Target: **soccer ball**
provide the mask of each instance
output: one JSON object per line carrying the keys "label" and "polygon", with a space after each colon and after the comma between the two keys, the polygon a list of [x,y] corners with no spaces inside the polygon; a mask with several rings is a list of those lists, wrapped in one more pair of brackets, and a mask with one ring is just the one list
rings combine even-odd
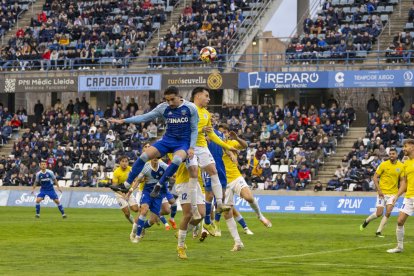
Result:
{"label": "soccer ball", "polygon": [[200,58],[203,62],[208,63],[209,63],[215,60],[217,54],[216,50],[213,47],[207,46],[203,48],[202,48],[200,52]]}

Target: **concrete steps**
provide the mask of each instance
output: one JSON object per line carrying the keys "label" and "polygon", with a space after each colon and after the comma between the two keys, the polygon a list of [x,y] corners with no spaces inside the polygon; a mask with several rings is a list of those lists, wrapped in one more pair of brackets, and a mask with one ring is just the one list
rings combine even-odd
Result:
{"label": "concrete steps", "polygon": [[342,140],[338,142],[337,148],[335,154],[331,156],[325,160],[325,164],[321,167],[316,178],[311,181],[310,185],[311,190],[313,186],[318,180],[325,186],[332,177],[337,167],[341,164],[343,156],[348,154],[351,150],[354,143],[357,139],[365,137],[365,127],[351,127],[346,136]]}
{"label": "concrete steps", "polygon": [[167,33],[173,24],[178,22],[178,20],[184,9],[186,1],[180,1],[170,14],[168,17],[167,22],[160,26],[160,29],[154,34],[152,38],[141,53],[140,55],[128,68],[135,71],[143,71],[147,70],[148,64],[146,58],[145,60],[139,57],[147,57],[152,56],[152,51],[153,47],[157,47],[159,42],[159,38],[163,38]]}

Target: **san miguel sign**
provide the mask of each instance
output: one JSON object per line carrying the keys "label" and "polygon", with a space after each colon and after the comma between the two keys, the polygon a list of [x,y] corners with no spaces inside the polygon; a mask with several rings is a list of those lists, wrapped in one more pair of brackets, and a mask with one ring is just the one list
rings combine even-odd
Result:
{"label": "san miguel sign", "polygon": [[163,75],[162,80],[162,89],[165,89],[170,86],[175,86],[181,88],[187,88],[191,90],[195,87],[199,86],[203,86],[213,90],[224,89],[238,89],[238,73],[225,73],[221,74],[216,72],[209,74],[179,74]]}
{"label": "san miguel sign", "polygon": [[0,91],[6,93],[13,93],[36,92],[77,92],[78,88],[78,77],[27,77],[7,76],[0,80]]}

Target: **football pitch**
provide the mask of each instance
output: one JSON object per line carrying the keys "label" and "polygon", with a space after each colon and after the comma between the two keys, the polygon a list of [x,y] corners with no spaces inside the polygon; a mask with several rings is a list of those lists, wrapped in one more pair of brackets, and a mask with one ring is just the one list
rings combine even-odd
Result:
{"label": "football pitch", "polygon": [[[166,232],[162,226],[152,226],[140,244],[133,244],[128,240],[131,226],[125,219],[120,210],[108,209],[67,209],[68,218],[63,221],[57,208],[41,208],[41,219],[34,219],[34,208],[20,207],[0,207],[0,275],[160,275],[353,275],[411,275],[414,271],[412,264],[412,257],[414,253],[414,219],[408,219],[405,229],[405,252],[401,254],[390,254],[385,251],[396,246],[395,234],[396,216],[391,218],[384,232],[386,238],[375,238],[375,231],[379,223],[379,219],[371,223],[364,232],[360,232],[359,225],[365,217],[350,215],[322,215],[266,214],[273,223],[273,228],[267,229],[250,213],[243,214],[254,236],[247,236],[238,228],[245,246],[244,251],[230,253],[233,243],[223,219],[221,223],[222,237],[209,237],[202,243],[188,235],[187,240],[189,260],[179,260],[176,256],[176,240],[173,230]],[[178,213],[176,220],[181,220]]]}

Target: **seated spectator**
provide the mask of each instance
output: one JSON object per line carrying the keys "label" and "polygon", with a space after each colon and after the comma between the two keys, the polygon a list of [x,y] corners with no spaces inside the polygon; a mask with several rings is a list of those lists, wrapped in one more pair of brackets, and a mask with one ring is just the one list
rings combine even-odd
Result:
{"label": "seated spectator", "polygon": [[323,186],[319,180],[318,180],[314,186],[314,192],[322,191],[323,187]]}

